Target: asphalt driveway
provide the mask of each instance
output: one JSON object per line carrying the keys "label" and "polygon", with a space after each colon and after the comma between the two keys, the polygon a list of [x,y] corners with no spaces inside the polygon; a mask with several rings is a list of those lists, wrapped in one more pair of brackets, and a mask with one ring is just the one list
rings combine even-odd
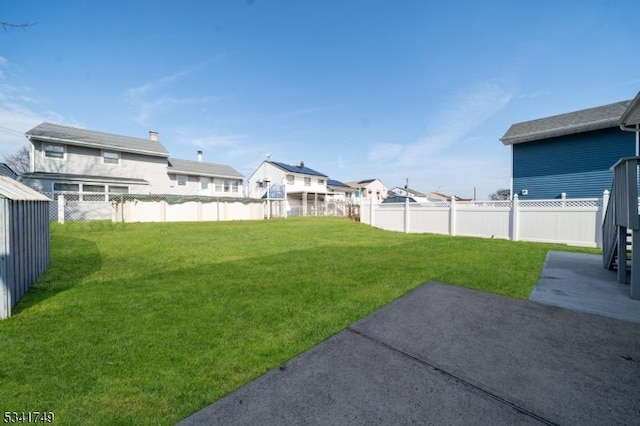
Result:
{"label": "asphalt driveway", "polygon": [[447,425],[547,424],[586,425],[640,424],[640,324],[519,299],[515,299],[435,282],[430,282],[416,289],[293,359],[182,421],[179,425],[263,425],[267,424],[350,425],[428,424]]}

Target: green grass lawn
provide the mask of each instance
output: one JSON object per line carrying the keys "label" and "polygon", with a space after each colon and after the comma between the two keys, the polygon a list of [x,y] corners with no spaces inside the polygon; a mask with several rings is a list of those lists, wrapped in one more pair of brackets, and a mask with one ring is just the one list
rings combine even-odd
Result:
{"label": "green grass lawn", "polygon": [[565,246],[458,237],[391,233],[340,218],[292,218],[273,221],[152,224],[115,224],[108,222],[70,222],[64,225],[51,224],[52,262],[47,272],[19,303],[12,317],[0,323],[0,411],[54,411],[57,424],[173,424],[425,282],[435,280],[525,299],[538,279],[546,253],[549,249],[568,250]]}

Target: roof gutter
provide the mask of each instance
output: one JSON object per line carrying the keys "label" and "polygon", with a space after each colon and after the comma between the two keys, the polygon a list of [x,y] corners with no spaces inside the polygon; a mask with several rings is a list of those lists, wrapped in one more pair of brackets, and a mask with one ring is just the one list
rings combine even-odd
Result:
{"label": "roof gutter", "polygon": [[627,123],[635,112],[640,114],[640,91],[638,93],[621,117],[619,127],[621,131],[636,132],[635,155],[638,156],[640,155],[640,117],[635,124],[629,124]]}

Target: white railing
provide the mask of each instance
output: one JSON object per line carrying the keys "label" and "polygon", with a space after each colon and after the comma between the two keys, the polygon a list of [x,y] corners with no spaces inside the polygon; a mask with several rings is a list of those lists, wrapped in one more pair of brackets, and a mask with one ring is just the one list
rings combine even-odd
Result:
{"label": "white railing", "polygon": [[[640,299],[640,256],[638,246],[640,246],[640,225],[638,187],[640,157],[626,157],[619,160],[612,168],[614,175],[608,208],[605,213],[602,229],[603,237],[603,256],[604,268],[614,269],[614,261],[617,255],[618,282],[630,284],[630,297],[634,299]],[[631,232],[631,273],[629,278],[627,275],[627,232]]]}
{"label": "white railing", "polygon": [[603,199],[520,200],[515,195],[513,200],[503,201],[487,201],[420,203],[370,203],[361,208],[361,221],[382,229],[408,233],[425,233],[507,239],[515,241],[530,241],[567,244],[577,246],[602,247],[602,236],[601,227],[604,214],[603,207],[607,203],[608,192],[604,192]]}

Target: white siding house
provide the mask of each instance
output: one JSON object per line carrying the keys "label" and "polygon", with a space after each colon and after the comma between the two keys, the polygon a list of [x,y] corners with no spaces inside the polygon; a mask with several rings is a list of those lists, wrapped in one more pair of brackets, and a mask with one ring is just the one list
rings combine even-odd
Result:
{"label": "white siding house", "polygon": [[201,162],[201,151],[198,154],[199,161],[194,161],[177,159],[169,157],[169,162],[168,173],[170,181],[170,193],[194,195],[220,196],[231,197],[239,197],[244,195],[243,186],[243,176],[230,166],[212,163]]}
{"label": "white siding house", "polygon": [[[272,215],[334,215],[349,216],[353,211],[350,207],[354,202],[356,190],[341,182],[329,179],[327,175],[305,166],[303,162],[297,165],[293,165],[272,161],[264,161],[255,171],[248,180],[248,196],[252,198],[265,199],[270,206],[266,209]],[[284,204],[280,212],[280,203]],[[272,203],[276,203],[276,208],[273,207]]]}
{"label": "white siding house", "polygon": [[[159,140],[157,132],[149,132],[149,139],[136,138],[47,123],[43,123],[25,133],[30,142],[30,172],[22,175],[23,182],[40,192],[70,192],[102,194],[109,193],[162,194],[243,196],[242,190],[232,190],[241,186],[243,176],[229,166],[209,163],[175,159],[169,157],[169,153]],[[224,183],[217,192],[215,182],[230,182],[228,192]]]}
{"label": "white siding house", "polygon": [[327,186],[328,176],[305,166],[303,162],[298,165],[290,165],[283,163],[271,161],[264,161],[248,179],[248,185],[249,197],[254,198],[285,199],[287,214],[296,215],[314,215],[325,214],[328,190]]}
{"label": "white siding house", "polygon": [[356,195],[357,200],[360,201],[363,199],[373,199],[379,202],[384,199],[388,197],[388,190],[386,186],[378,179],[368,179],[355,182],[349,182],[348,185],[357,190]]}

